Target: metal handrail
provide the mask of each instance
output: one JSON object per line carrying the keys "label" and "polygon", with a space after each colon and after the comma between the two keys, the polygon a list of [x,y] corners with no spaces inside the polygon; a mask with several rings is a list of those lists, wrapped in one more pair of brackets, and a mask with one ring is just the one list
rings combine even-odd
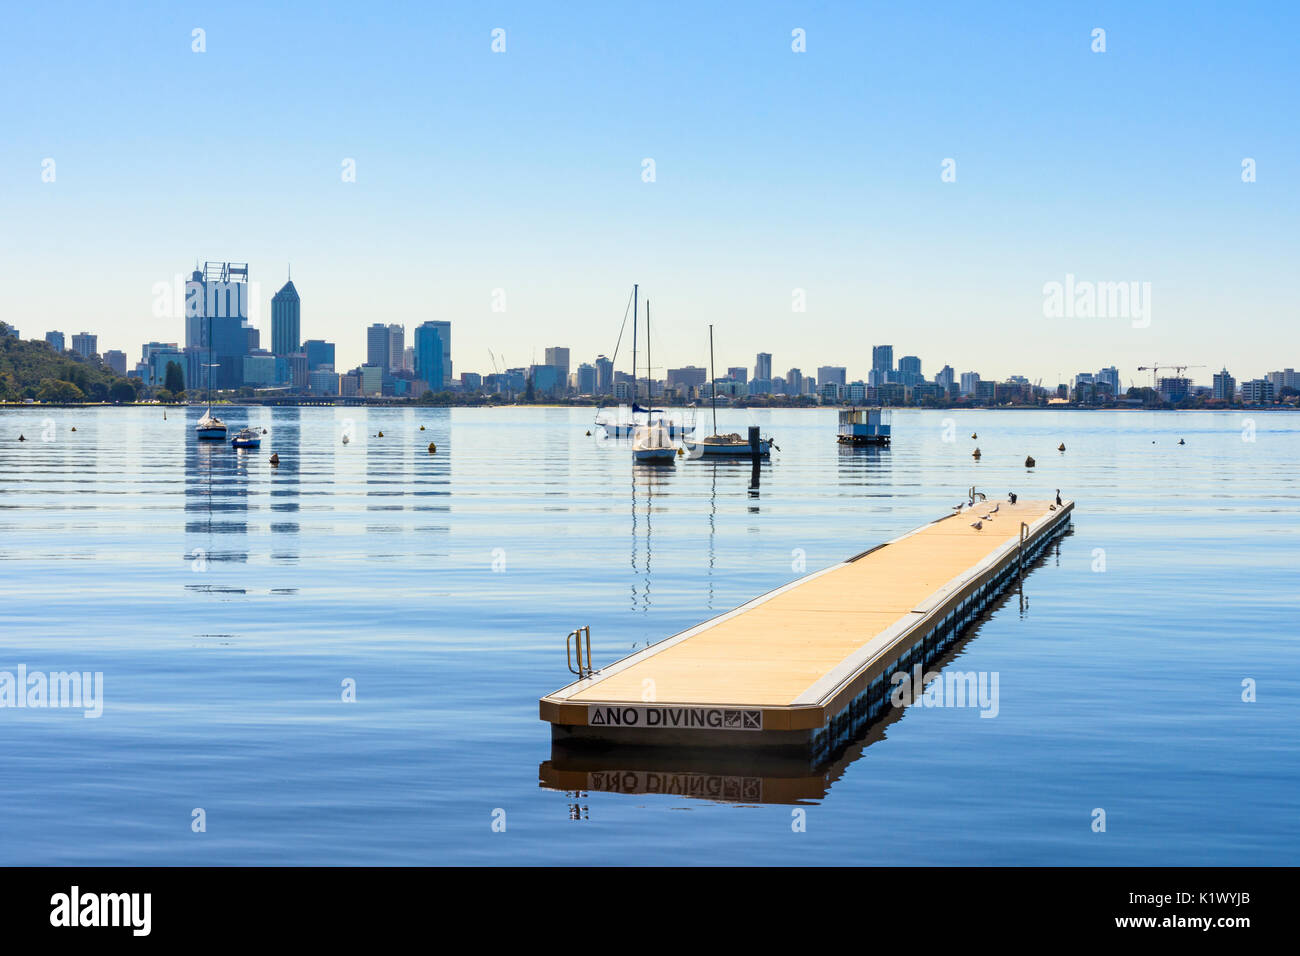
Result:
{"label": "metal handrail", "polygon": [[[570,632],[566,637],[566,663],[570,672],[582,677],[590,676],[593,672],[590,639],[590,626],[584,626]],[[573,665],[573,645],[576,637],[577,670]],[[585,637],[586,647],[586,664],[584,669],[583,658],[583,642]]]}

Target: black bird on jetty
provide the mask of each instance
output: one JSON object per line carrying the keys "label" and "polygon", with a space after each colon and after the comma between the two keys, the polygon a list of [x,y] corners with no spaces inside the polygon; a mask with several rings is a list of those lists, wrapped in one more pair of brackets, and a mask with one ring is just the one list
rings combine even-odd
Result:
{"label": "black bird on jetty", "polygon": [[24,435],[20,433],[20,435],[18,439],[20,442],[25,442],[26,440]]}
{"label": "black bird on jetty", "polygon": [[1009,491],[1008,494],[1009,503],[1013,505],[1015,504],[1017,499],[1017,495],[1013,492]]}
{"label": "black bird on jetty", "polygon": [[1185,440],[1180,438],[1179,442],[1177,443],[1180,445],[1185,445]]}
{"label": "black bird on jetty", "polygon": [[978,531],[982,529],[982,521],[976,521],[971,523],[971,527]]}
{"label": "black bird on jetty", "polygon": [[1058,507],[1062,505],[1062,500],[1060,496],[1060,491],[1059,487],[1056,491],[1055,503]]}

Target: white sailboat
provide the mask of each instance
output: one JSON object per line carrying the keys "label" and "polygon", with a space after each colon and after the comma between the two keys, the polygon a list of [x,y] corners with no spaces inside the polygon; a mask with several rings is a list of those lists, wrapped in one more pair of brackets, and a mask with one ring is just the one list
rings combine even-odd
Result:
{"label": "white sailboat", "polygon": [[[662,418],[654,419],[654,408],[645,410],[647,421],[633,425],[632,442],[634,459],[639,462],[671,463],[675,460],[676,448],[669,429]],[[636,349],[636,305],[634,301],[633,348],[633,408],[636,409],[637,378],[635,361]],[[651,388],[652,377],[649,369],[650,317],[649,303],[647,300],[647,361],[648,365],[647,386],[648,398]]]}
{"label": "white sailboat", "polygon": [[[687,448],[692,456],[729,457],[752,457],[755,451],[748,439],[738,433],[718,434],[716,414],[717,400],[716,392],[717,382],[713,356],[713,326],[710,324],[710,363],[713,427],[713,434],[694,442],[688,443]],[[770,437],[757,441],[757,452],[760,457],[769,457],[773,443]]]}

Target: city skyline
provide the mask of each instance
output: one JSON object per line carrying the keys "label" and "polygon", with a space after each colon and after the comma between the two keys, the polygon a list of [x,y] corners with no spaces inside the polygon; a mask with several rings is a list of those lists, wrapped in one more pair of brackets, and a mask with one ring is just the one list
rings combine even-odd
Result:
{"label": "city skyline", "polygon": [[[9,319],[21,329],[93,330],[108,347],[181,337],[152,315],[153,288],[176,273],[177,248],[256,262],[261,314],[292,268],[310,310],[311,337],[337,342],[341,367],[364,360],[358,325],[447,321],[457,324],[457,369],[489,369],[488,350],[520,367],[561,339],[575,356],[611,355],[632,282],[655,303],[655,351],[677,365],[705,362],[708,324],[715,324],[720,368],[771,349],[775,368],[812,368],[844,353],[865,364],[880,341],[953,368],[1055,381],[1084,368],[1177,362],[1265,374],[1264,350],[1300,346],[1282,276],[1297,257],[1297,133],[1287,117],[1297,69],[1287,51],[1298,13],[1279,3],[1222,15],[1169,5],[1134,11],[1113,3],[1071,10],[793,10],[767,3],[738,20],[717,9],[647,18],[630,40],[617,15],[594,6],[546,13],[508,4],[491,13],[396,6],[389,17],[346,24],[304,8],[291,18],[241,3],[219,11],[103,11],[74,3],[81,40],[53,32],[39,7],[14,11],[0,44],[15,79],[0,172]],[[1050,285],[1073,282],[1146,287],[1142,316],[1049,315]],[[1210,59],[1238,81],[1226,87],[1200,67]],[[203,107],[218,89],[240,111]],[[1096,28],[1106,29],[1105,51],[1094,51]]]}

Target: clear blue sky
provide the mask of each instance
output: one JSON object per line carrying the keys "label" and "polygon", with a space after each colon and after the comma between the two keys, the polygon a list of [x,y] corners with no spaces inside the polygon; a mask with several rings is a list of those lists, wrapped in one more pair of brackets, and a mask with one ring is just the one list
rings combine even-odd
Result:
{"label": "clear blue sky", "polygon": [[[9,320],[26,336],[88,330],[135,361],[141,341],[183,339],[181,322],[151,317],[152,287],[204,259],[247,260],[265,301],[283,281],[288,262],[303,300],[303,336],[336,340],[343,367],[362,361],[367,323],[452,320],[455,371],[489,370],[488,347],[514,366],[542,360],[546,345],[570,346],[574,364],[612,351],[632,282],[653,302],[655,365],[704,364],[709,321],[717,324],[718,365],[753,365],[755,351],[771,351],[775,370],[844,363],[852,379],[867,373],[873,343],[922,357],[927,376],[942,366],[1045,379],[1118,364],[1126,382],[1152,361],[1228,366],[1240,379],[1300,362],[1295,293],[1300,152],[1297,148],[1298,8],[1290,3],[740,4],[200,4],[10,4],[0,42],[0,272]],[[1042,285],[1072,273],[1080,280],[1151,282],[1151,326],[1120,319],[1044,318]],[[941,161],[956,159],[957,182],[940,182]],[[491,52],[491,30],[506,29],[506,53]],[[791,52],[792,29],[806,30],[807,53]],[[807,312],[791,312],[792,289],[806,289]],[[1256,159],[1257,182],[1240,181],[1244,157]],[[193,28],[206,30],[206,53],[191,53]],[[1106,53],[1091,52],[1093,28],[1106,29]],[[341,182],[343,159],[356,159],[357,182]],[[657,182],[641,181],[645,157],[655,159]],[[56,181],[41,182],[43,159],[55,159]],[[495,288],[506,290],[506,313],[491,311]]]}

